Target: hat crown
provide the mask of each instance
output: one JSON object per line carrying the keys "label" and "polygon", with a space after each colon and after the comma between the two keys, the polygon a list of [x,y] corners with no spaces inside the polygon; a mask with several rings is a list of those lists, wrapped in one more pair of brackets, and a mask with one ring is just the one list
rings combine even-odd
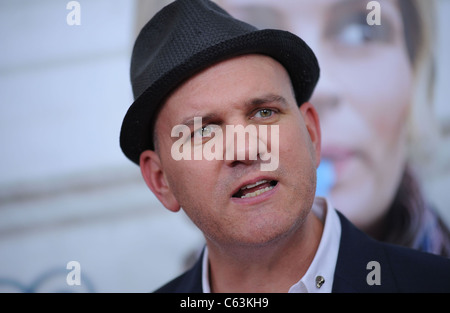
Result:
{"label": "hat crown", "polygon": [[234,18],[210,0],[176,0],[161,10],[144,26],[137,38],[133,51],[130,72],[132,87],[135,100],[128,110],[123,121],[120,136],[120,145],[126,156],[135,163],[139,164],[140,154],[147,149],[154,149],[153,140],[153,130],[157,117],[166,97],[185,81],[202,70],[227,59],[246,54],[260,54],[270,56],[286,68],[290,76],[298,105],[302,104],[310,98],[318,79],[320,70],[315,55],[302,39],[289,32],[271,29],[261,30]]}
{"label": "hat crown", "polygon": [[193,55],[223,41],[255,31],[258,29],[234,18],[214,3],[208,0],[178,0],[165,7],[152,18],[143,28],[137,38],[133,51],[130,72],[134,98],[138,98],[153,81],[166,74],[168,68],[166,64],[178,65],[183,64]]}

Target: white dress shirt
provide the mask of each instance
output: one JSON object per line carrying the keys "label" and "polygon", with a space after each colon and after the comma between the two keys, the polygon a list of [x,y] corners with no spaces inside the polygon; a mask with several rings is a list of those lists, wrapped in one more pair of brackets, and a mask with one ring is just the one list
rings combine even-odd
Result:
{"label": "white dress shirt", "polygon": [[[334,275],[339,249],[341,234],[341,227],[340,220],[335,210],[331,205],[328,199],[316,197],[311,211],[324,223],[323,231],[319,246],[313,260],[304,276],[289,289],[289,293],[331,293],[333,283]],[[202,287],[204,293],[211,293],[209,278],[208,263],[208,250],[205,246],[202,263]]]}

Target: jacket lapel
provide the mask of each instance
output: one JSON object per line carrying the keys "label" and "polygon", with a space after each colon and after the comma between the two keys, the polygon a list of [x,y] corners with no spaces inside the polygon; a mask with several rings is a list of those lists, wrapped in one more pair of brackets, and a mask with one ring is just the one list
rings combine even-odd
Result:
{"label": "jacket lapel", "polygon": [[203,249],[202,253],[193,267],[184,275],[183,280],[180,285],[179,291],[176,292],[185,293],[203,293],[202,282],[202,264],[204,249]]}
{"label": "jacket lapel", "polygon": [[[353,292],[397,292],[398,290],[392,274],[388,258],[383,244],[374,240],[359,230],[352,224],[338,211],[341,222],[342,229],[339,253],[335,271],[333,287],[332,292],[348,293]],[[379,284],[373,284],[373,275],[379,275]],[[373,260],[379,264],[378,270],[370,265]],[[373,272],[374,270],[379,272]]]}

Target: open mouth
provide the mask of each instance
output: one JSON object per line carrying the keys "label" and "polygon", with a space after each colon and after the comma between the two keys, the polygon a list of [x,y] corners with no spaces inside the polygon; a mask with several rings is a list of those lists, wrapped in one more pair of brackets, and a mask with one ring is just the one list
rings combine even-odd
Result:
{"label": "open mouth", "polygon": [[246,185],[239,189],[232,197],[237,198],[242,198],[240,199],[255,197],[274,188],[277,185],[278,181],[274,180],[260,180],[262,181],[254,182],[256,183]]}

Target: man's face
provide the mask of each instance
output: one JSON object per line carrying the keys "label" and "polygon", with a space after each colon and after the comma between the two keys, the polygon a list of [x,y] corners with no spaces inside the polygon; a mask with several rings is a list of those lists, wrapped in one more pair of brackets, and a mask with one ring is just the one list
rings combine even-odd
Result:
{"label": "man's face", "polygon": [[[181,207],[209,240],[222,245],[261,245],[283,237],[300,226],[311,208],[315,194],[316,172],[320,156],[320,132],[316,112],[308,102],[299,108],[294,97],[289,76],[283,66],[270,57],[258,55],[247,55],[224,61],[201,72],[184,83],[169,96],[159,114],[155,127],[158,138],[159,152],[146,151],[141,154],[141,169],[146,182],[155,194],[168,209],[175,211]],[[261,158],[253,159],[249,157],[251,148],[248,139],[244,145],[245,159],[225,157],[226,151],[232,148],[227,140],[227,125],[257,126],[266,125],[269,132],[264,138],[257,134],[259,142],[267,146],[268,151],[277,147],[279,158],[278,166],[272,171],[261,171]],[[200,141],[188,140],[193,152],[213,140],[219,140],[220,136],[202,138],[202,134],[220,127],[224,138],[219,146],[223,149],[224,159],[175,160],[171,152],[173,145],[180,138],[171,136],[172,129],[178,125],[189,125],[194,139],[200,136]],[[202,128],[194,129],[193,117],[202,117]],[[278,124],[279,136],[271,136],[271,128]],[[236,143],[235,157],[239,150]]]}

